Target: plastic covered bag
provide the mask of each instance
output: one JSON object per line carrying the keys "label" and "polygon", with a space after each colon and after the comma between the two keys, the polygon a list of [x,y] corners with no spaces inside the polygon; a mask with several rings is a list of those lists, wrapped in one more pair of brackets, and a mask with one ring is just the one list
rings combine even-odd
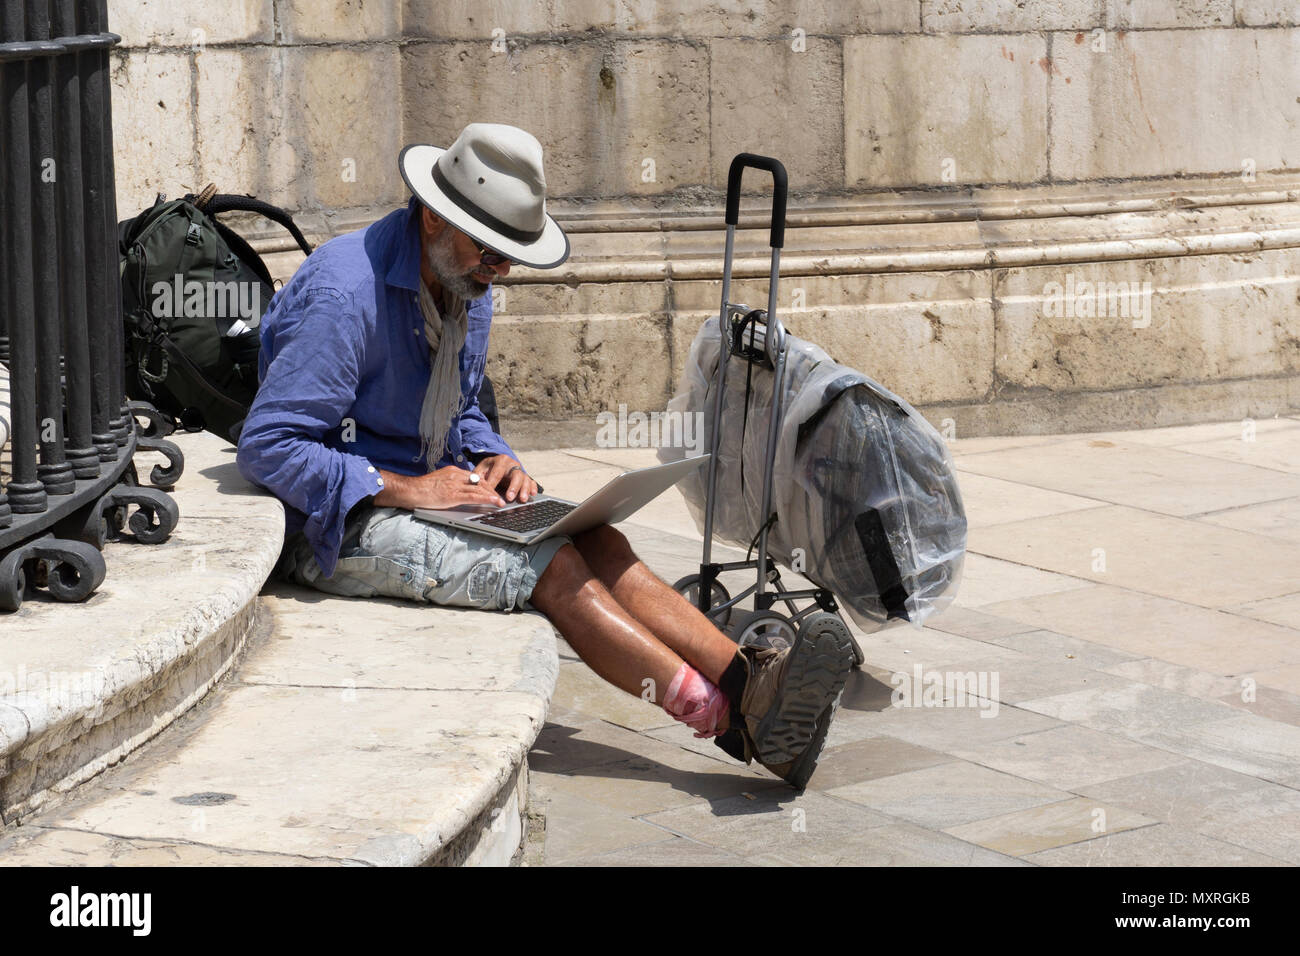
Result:
{"label": "plastic covered bag", "polygon": [[[818,586],[831,590],[861,628],[872,631],[894,618],[918,624],[953,601],[965,553],[966,519],[948,448],[933,427],[909,404],[862,373],[836,363],[818,346],[789,335],[784,386],[784,412],[775,456],[772,509],[776,516],[767,536],[769,558],[789,568],[797,550],[801,549],[801,573]],[[717,457],[718,479],[714,515],[715,537],[748,548],[768,516],[762,515],[762,490],[775,375],[771,369],[733,357],[729,360]],[[693,342],[680,392],[670,401],[669,412],[703,415],[703,451],[712,448],[714,384],[721,345],[717,317],[707,320]],[[698,527],[703,533],[707,467],[695,470],[679,484]],[[658,457],[665,462],[683,457],[684,449],[663,447]]]}

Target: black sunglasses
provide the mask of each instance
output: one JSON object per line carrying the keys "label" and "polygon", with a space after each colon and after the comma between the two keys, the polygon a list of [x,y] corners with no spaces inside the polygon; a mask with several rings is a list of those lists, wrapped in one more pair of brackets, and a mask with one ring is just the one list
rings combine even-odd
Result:
{"label": "black sunglasses", "polygon": [[479,254],[481,264],[489,266],[499,265],[505,263],[513,265],[516,262],[508,257],[492,251],[471,236],[466,233],[472,243]]}

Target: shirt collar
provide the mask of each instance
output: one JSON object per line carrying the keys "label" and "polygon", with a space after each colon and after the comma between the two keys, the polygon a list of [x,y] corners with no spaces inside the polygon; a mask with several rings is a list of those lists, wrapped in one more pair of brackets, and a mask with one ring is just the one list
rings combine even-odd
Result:
{"label": "shirt collar", "polygon": [[392,239],[396,247],[394,257],[385,277],[386,284],[418,292],[420,286],[421,242],[419,226],[421,205],[416,197],[412,196],[408,203],[405,221],[400,223]]}

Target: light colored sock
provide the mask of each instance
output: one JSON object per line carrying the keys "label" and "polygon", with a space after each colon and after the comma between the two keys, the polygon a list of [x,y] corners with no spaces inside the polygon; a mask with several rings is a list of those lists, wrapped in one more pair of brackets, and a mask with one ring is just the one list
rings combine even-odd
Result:
{"label": "light colored sock", "polygon": [[728,713],[730,705],[726,695],[706,678],[687,663],[683,663],[670,684],[661,706],[669,715],[693,728],[697,738],[718,737],[722,732],[717,726]]}

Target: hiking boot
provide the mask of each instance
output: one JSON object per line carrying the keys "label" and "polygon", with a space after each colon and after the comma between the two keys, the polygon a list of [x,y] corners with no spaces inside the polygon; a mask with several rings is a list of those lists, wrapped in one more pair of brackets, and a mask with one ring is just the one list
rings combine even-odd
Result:
{"label": "hiking boot", "polygon": [[733,698],[731,727],[715,743],[728,754],[747,763],[753,759],[800,790],[812,775],[853,660],[852,641],[835,632],[817,632],[798,635],[792,647],[776,649],[745,646],[737,649],[744,666],[743,690]]}

